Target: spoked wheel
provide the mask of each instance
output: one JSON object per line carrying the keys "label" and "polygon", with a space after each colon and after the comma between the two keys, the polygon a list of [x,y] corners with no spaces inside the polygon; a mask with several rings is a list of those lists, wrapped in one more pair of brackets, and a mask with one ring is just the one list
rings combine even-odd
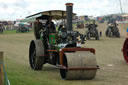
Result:
{"label": "spoked wheel", "polygon": [[88,31],[87,36],[87,40],[90,40],[90,33]]}
{"label": "spoked wheel", "polygon": [[35,66],[36,55],[35,48],[31,51],[33,51],[30,57],[30,59],[31,67],[34,68]]}
{"label": "spoked wheel", "polygon": [[99,38],[100,40],[99,35],[97,30],[95,37],[95,40],[99,40]]}
{"label": "spoked wheel", "polygon": [[108,31],[109,30],[105,31],[105,34],[107,38],[108,36]]}
{"label": "spoked wheel", "polygon": [[123,46],[123,55],[126,62],[128,63],[128,39],[126,39]]}
{"label": "spoked wheel", "polygon": [[113,35],[111,31],[109,31],[108,34],[109,37],[113,37],[111,36]]}
{"label": "spoked wheel", "polygon": [[99,36],[98,34],[95,38],[95,40],[99,40]]}
{"label": "spoked wheel", "polygon": [[119,39],[120,38],[120,34],[118,30],[117,32],[116,35]]}
{"label": "spoked wheel", "polygon": [[44,55],[45,55],[44,45],[42,41],[40,40],[32,40],[30,45],[29,52],[29,59],[30,67],[35,70],[41,70],[45,61]]}

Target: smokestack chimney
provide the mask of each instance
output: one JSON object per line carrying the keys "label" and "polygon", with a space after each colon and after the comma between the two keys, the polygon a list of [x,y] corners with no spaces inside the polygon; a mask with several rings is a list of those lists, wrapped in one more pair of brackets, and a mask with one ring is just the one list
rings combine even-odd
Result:
{"label": "smokestack chimney", "polygon": [[66,3],[66,13],[67,17],[66,15],[67,23],[67,32],[71,33],[72,29],[72,15],[73,7],[73,3]]}

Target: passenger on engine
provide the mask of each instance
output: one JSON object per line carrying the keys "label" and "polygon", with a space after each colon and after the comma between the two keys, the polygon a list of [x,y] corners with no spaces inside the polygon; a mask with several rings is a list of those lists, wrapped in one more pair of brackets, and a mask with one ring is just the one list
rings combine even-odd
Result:
{"label": "passenger on engine", "polygon": [[34,23],[34,32],[36,39],[40,39],[40,34],[39,33],[42,28],[43,30],[43,25],[39,20],[37,17],[36,20]]}

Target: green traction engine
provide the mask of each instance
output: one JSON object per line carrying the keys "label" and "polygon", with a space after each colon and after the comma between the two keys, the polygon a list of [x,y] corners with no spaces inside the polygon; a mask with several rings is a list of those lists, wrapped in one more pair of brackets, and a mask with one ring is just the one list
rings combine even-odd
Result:
{"label": "green traction engine", "polygon": [[[63,80],[64,79],[68,80],[85,79],[93,79],[95,76],[98,68],[95,56],[95,49],[91,48],[84,48],[80,46],[80,43],[84,43],[84,39],[83,35],[78,32],[79,31],[74,31],[72,25],[72,16],[74,16],[74,13],[72,13],[72,8],[73,4],[71,3],[67,3],[66,6],[66,11],[61,10],[57,10],[45,11],[40,14],[42,14],[40,18],[41,19],[51,16],[54,18],[62,18],[63,24],[64,22],[63,20],[66,20],[66,24],[65,26],[61,26],[60,30],[56,31],[58,32],[49,33],[47,27],[42,27],[45,29],[38,31],[40,38],[31,41],[29,51],[29,59],[30,67],[34,70],[41,70],[46,63],[53,65],[60,70],[60,74]],[[34,27],[35,31],[37,30]],[[35,36],[37,36],[36,34]]]}

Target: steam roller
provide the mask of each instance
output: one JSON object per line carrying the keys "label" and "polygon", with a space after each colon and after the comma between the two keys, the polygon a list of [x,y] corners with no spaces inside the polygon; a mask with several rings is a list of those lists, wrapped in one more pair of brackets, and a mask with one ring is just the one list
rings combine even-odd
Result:
{"label": "steam roller", "polygon": [[124,40],[123,49],[122,50],[125,61],[128,63],[128,38],[126,38],[125,42]]}
{"label": "steam roller", "polygon": [[[71,3],[66,3],[66,11],[60,10],[52,10],[48,11],[40,12],[41,15],[36,18],[37,19],[42,20],[46,20],[48,19],[52,16],[53,19],[62,19],[62,23],[63,23],[59,28],[60,30],[52,32],[51,32],[48,30],[53,28],[52,27],[44,26],[41,28],[39,28],[38,23],[34,23],[34,31],[36,31],[36,33],[39,33],[38,36],[40,35],[40,39],[39,36],[37,39],[36,35],[37,36],[35,33],[35,37],[36,39],[31,41],[29,51],[29,59],[30,67],[34,70],[40,70],[42,69],[44,64],[48,63],[52,65],[54,65],[60,70],[60,74],[62,78],[62,79],[69,80],[93,79],[96,75],[97,69],[99,69],[99,68],[96,61],[95,53],[95,49],[91,48],[85,48],[80,44],[84,44],[85,40],[83,34],[79,33],[78,31],[74,31],[72,25],[72,17],[76,15],[75,13],[72,13],[72,8],[73,4]],[[27,17],[27,19],[31,18],[36,15],[36,17],[39,13],[33,15]],[[67,21],[64,21],[65,20]],[[36,30],[37,29],[39,30]]]}

